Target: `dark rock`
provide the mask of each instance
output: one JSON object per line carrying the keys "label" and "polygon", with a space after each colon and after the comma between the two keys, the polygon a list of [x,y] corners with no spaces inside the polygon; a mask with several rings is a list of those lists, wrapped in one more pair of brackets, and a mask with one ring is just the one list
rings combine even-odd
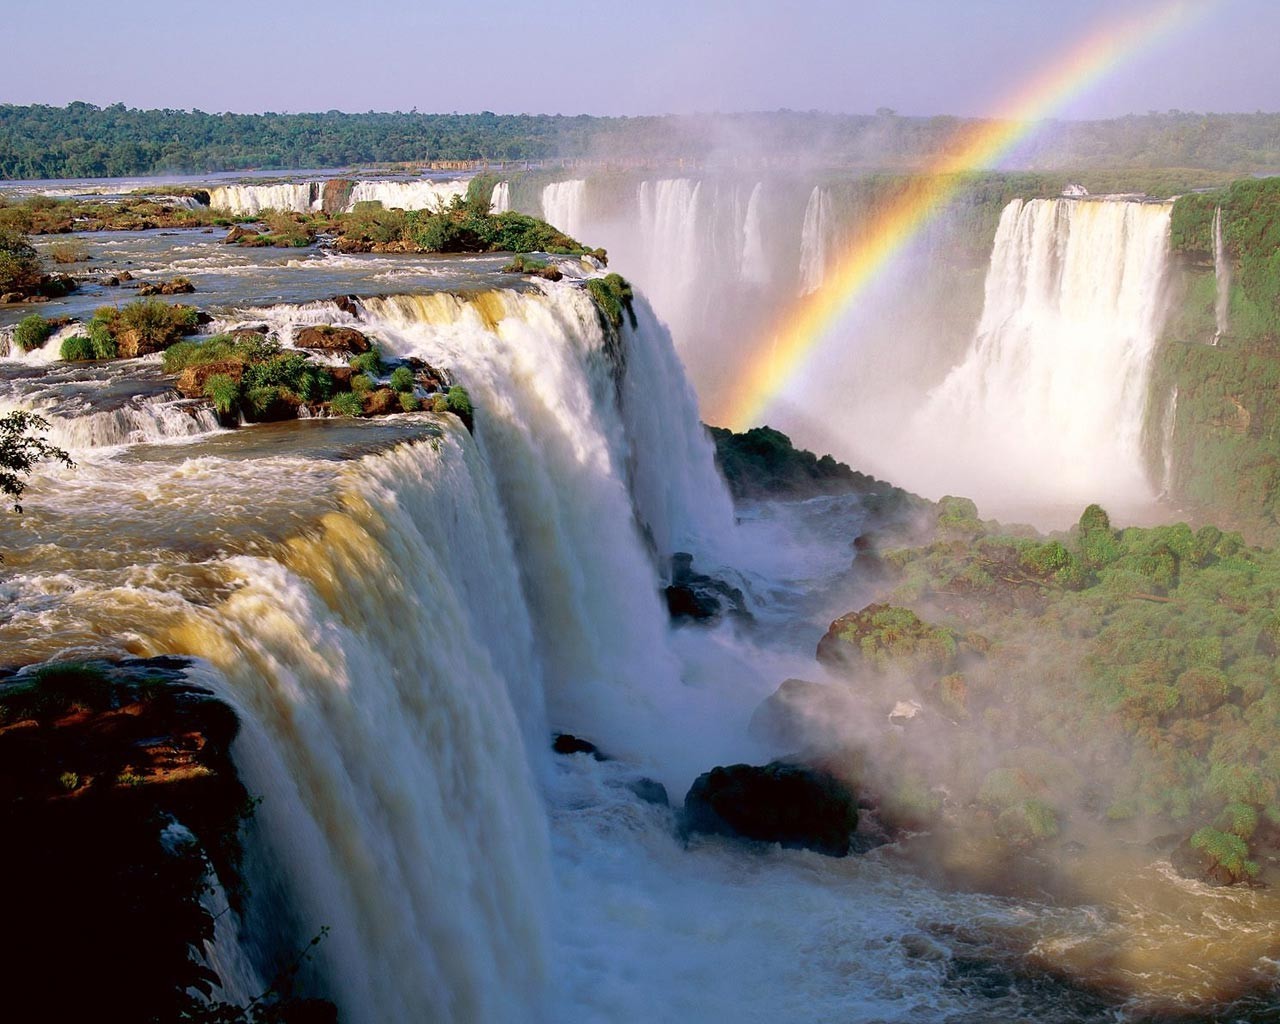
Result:
{"label": "dark rock", "polygon": [[23,301],[24,295],[19,292],[8,292],[0,294],[0,305],[14,304]]}
{"label": "dark rock", "polygon": [[223,240],[223,244],[237,244],[245,240],[257,240],[261,233],[238,224],[233,226]]}
{"label": "dark rock", "polygon": [[124,282],[133,281],[133,276],[130,271],[125,270],[118,275],[119,281]]}
{"label": "dark rock", "polygon": [[596,745],[571,734],[558,733],[554,735],[552,748],[555,753],[564,755],[579,754],[586,754],[600,761],[609,760],[599,750]]}
{"label": "dark rock", "polygon": [[628,788],[642,801],[659,806],[666,807],[670,806],[668,793],[664,785],[654,780],[647,778],[640,778],[630,783]]}
{"label": "dark rock", "polygon": [[108,275],[100,280],[100,285],[106,287],[119,287],[121,283],[120,278],[115,275]]}
{"label": "dark rock", "polygon": [[849,854],[858,820],[856,797],[838,778],[823,770],[776,760],[762,767],[743,764],[715,768],[696,779],[685,799],[682,826],[685,833],[711,833],[811,850],[840,858]]}
{"label": "dark rock", "polygon": [[671,558],[671,582],[664,590],[670,616],[675,621],[704,621],[714,619],[727,612],[736,618],[749,620],[751,616],[741,590],[711,576],[692,571],[693,556],[686,552],[677,552]]}
{"label": "dark rock", "polygon": [[295,347],[316,351],[345,353],[355,355],[370,351],[371,344],[364,334],[354,328],[324,325],[304,327],[295,336]]}
{"label": "dark rock", "polygon": [[334,297],[332,300],[339,310],[356,318],[360,317],[360,309],[357,303],[357,297],[353,295],[340,295]]}
{"label": "dark rock", "polygon": [[157,295],[189,294],[195,291],[194,285],[185,277],[177,277],[169,281],[163,282],[143,282],[138,287],[138,294],[143,297]]}

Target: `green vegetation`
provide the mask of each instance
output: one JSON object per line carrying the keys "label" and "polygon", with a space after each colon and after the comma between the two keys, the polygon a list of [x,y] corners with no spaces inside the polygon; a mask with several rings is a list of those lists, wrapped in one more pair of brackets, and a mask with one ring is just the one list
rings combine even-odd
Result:
{"label": "green vegetation", "polygon": [[105,306],[98,309],[87,327],[87,333],[94,346],[95,358],[133,358],[163,350],[176,343],[183,336],[193,334],[200,325],[200,313],[195,307],[167,303],[153,299],[141,299],[121,307]]}
{"label": "green vegetation", "polygon": [[631,285],[617,273],[611,273],[602,278],[590,278],[587,282],[587,288],[595,302],[602,316],[615,331],[621,329],[624,312],[633,330],[637,323],[633,307],[634,294]]}
{"label": "green vegetation", "polygon": [[736,500],[769,498],[800,499],[828,493],[856,492],[881,495],[885,501],[907,501],[911,496],[888,484],[854,470],[828,455],[820,457],[807,450],[795,448],[787,435],[765,425],[739,434],[720,427],[707,427],[715,444],[717,464]]}
{"label": "green vegetation", "polygon": [[[131,195],[111,202],[73,198],[54,198],[36,195],[21,199],[11,199],[0,196],[0,232],[8,231],[22,234],[43,235],[111,230],[177,229],[229,224],[234,220],[205,206],[190,208],[164,201],[162,197]],[[87,247],[79,241],[60,241],[51,246],[51,254],[57,263],[79,262],[88,257]]]}
{"label": "green vegetation", "polygon": [[41,316],[33,313],[23,318],[16,326],[13,333],[13,341],[22,351],[27,352],[42,347],[56,329],[55,324]]}
{"label": "green vegetation", "polygon": [[[904,117],[885,109],[872,116],[788,111],[749,114],[611,118],[584,116],[385,113],[221,114],[176,110],[140,110],[75,102],[64,107],[0,105],[0,178],[38,178],[118,176],[180,171],[201,172],[247,168],[341,167],[374,162],[521,160],[572,157],[704,160],[714,156],[720,138],[752,138],[760,153],[803,153],[830,165],[867,166],[870,152],[882,166],[916,166],[949,147],[957,131],[976,122],[952,117]],[[1147,168],[1210,168],[1248,172],[1280,166],[1280,116],[1273,114],[1205,114],[1173,111],[1103,121],[1063,122],[1037,144],[1037,167]],[[476,193],[487,201],[491,186]]]}
{"label": "green vegetation", "polygon": [[74,464],[67,452],[45,441],[41,436],[48,428],[48,421],[37,415],[21,409],[0,417],[0,492],[14,501],[14,512],[22,513],[20,501],[26,487],[26,477],[40,463],[54,461],[74,469]]}
{"label": "green vegetation", "polygon": [[[1017,844],[1054,836],[1069,816],[1082,813],[1113,827],[1140,825],[1149,835],[1172,827],[1195,833],[1193,844],[1239,875],[1254,848],[1280,820],[1280,647],[1280,551],[1247,546],[1240,537],[1208,525],[1195,532],[1187,524],[1117,530],[1101,507],[1090,505],[1072,531],[1047,539],[1011,535],[992,523],[981,523],[975,536],[957,536],[955,522],[973,523],[953,499],[938,505],[939,533],[930,544],[883,553],[893,578],[885,600],[834,622],[819,651],[844,655],[847,664],[882,672],[893,665],[911,667],[917,695],[955,725],[918,765],[908,753],[903,764],[991,808],[994,831]],[[980,776],[973,767],[991,764],[992,751],[1005,751],[1000,764]]]}
{"label": "green vegetation", "polygon": [[399,392],[399,401],[403,412],[412,412],[417,411],[421,408],[421,404],[418,398],[410,392]]}
{"label": "green vegetation", "polygon": [[540,219],[510,211],[494,215],[488,212],[488,201],[456,196],[449,205],[437,211],[385,210],[376,202],[359,203],[351,214],[340,214],[333,219],[333,229],[339,234],[338,247],[346,251],[405,251],[431,253],[494,252],[528,253],[537,251],[565,255],[592,255],[605,260],[604,250],[591,250]]}
{"label": "green vegetation", "polygon": [[0,221],[0,293],[25,293],[36,288],[39,284],[42,276],[41,266],[36,252],[27,239],[24,231]]}
{"label": "green vegetation", "polygon": [[89,338],[83,335],[76,335],[65,339],[61,344],[59,358],[64,361],[89,361],[97,358],[93,344]]}
{"label": "green vegetation", "polygon": [[[1225,189],[1184,196],[1174,204],[1171,232],[1175,269],[1173,310],[1153,368],[1147,427],[1149,462],[1154,472],[1162,472],[1165,417],[1177,388],[1171,497],[1240,526],[1252,538],[1272,542],[1280,539],[1280,344],[1280,178],[1238,180]],[[1224,243],[1232,269],[1227,332],[1213,347],[1217,288],[1213,265],[1213,220],[1220,208]]]}
{"label": "green vegetation", "polygon": [[473,409],[468,391],[464,387],[455,385],[449,388],[446,394],[446,410],[457,416],[470,428],[473,421]]}
{"label": "green vegetation", "polygon": [[206,379],[202,388],[204,396],[209,398],[215,409],[221,416],[230,416],[240,403],[240,382],[228,374],[213,374]]}
{"label": "green vegetation", "polygon": [[382,359],[380,350],[375,346],[369,350],[352,358],[349,362],[350,367],[358,374],[365,374],[373,378],[381,377],[386,372],[386,365]]}
{"label": "green vegetation", "polygon": [[415,385],[414,372],[407,366],[396,367],[390,376],[390,384],[394,391],[405,393],[412,392]]}
{"label": "green vegetation", "polygon": [[364,409],[362,398],[351,392],[344,392],[334,396],[330,403],[330,409],[334,415],[344,417],[358,417],[363,415]]}

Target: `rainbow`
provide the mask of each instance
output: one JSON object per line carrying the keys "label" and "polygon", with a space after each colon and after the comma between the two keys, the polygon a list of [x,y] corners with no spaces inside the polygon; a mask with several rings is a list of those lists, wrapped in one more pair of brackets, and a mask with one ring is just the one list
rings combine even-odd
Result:
{"label": "rainbow", "polygon": [[943,208],[964,183],[964,174],[992,167],[1039,127],[1039,122],[1130,59],[1206,10],[1208,3],[1176,0],[1147,8],[1141,15],[1111,21],[1094,29],[1051,66],[1022,87],[992,118],[964,126],[950,139],[944,154],[922,171],[912,187],[877,211],[854,245],[841,255],[822,287],[790,308],[747,360],[745,368],[729,389],[723,408],[708,419],[741,430],[758,423],[768,405],[821,349],[831,330],[881,272],[931,218]]}

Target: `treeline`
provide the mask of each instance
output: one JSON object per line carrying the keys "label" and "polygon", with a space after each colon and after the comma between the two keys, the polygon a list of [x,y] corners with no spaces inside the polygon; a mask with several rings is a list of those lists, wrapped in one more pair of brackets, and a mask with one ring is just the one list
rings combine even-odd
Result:
{"label": "treeline", "polygon": [[[0,179],[119,176],[176,172],[204,173],[253,168],[282,169],[428,161],[535,161],[555,158],[664,161],[741,159],[785,164],[801,159],[841,166],[908,169],[925,166],[966,122],[955,117],[903,117],[886,108],[871,116],[787,111],[748,114],[613,118],[592,116],[386,113],[215,114],[181,110],[136,110],[118,104],[103,108],[77,101],[65,107],[0,105]],[[1026,169],[1065,167],[1173,167],[1250,173],[1280,170],[1280,114],[1200,114],[1172,111],[1102,121],[1053,123],[1022,146],[1013,158]]]}

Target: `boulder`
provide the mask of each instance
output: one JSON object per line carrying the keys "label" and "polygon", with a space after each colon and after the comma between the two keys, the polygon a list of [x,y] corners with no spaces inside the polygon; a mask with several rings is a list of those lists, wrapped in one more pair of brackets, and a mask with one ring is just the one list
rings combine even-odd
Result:
{"label": "boulder", "polygon": [[175,386],[185,398],[200,398],[204,396],[204,385],[209,378],[219,374],[228,376],[237,381],[241,379],[243,372],[243,364],[236,360],[225,360],[209,363],[189,366],[182,370],[178,376]]}
{"label": "boulder", "polygon": [[686,833],[715,834],[809,850],[835,857],[844,857],[850,853],[858,820],[857,798],[836,776],[817,768],[776,760],[764,766],[739,764],[714,768],[696,779],[685,798],[681,829]]}
{"label": "boulder", "polygon": [[1223,863],[1206,850],[1193,846],[1192,837],[1186,837],[1170,852],[1170,861],[1174,869],[1183,877],[1203,882],[1209,885],[1222,887],[1251,882],[1254,877],[1245,870],[1244,860],[1233,866]]}
{"label": "boulder", "polygon": [[364,398],[364,414],[370,416],[376,416],[403,412],[399,393],[389,388],[381,388],[367,394]]}
{"label": "boulder", "polygon": [[357,301],[357,296],[353,295],[340,295],[334,297],[332,300],[339,310],[357,319],[360,315],[360,310]]}
{"label": "boulder", "polygon": [[163,282],[143,282],[138,287],[138,294],[142,297],[157,295],[189,294],[195,291],[194,285],[184,277],[177,277],[169,281]]}
{"label": "boulder", "polygon": [[596,745],[572,734],[556,733],[553,739],[552,749],[555,753],[563,755],[580,754],[586,754],[597,760],[609,760],[606,756],[601,753]]}
{"label": "boulder", "polygon": [[356,355],[370,351],[371,344],[364,334],[354,328],[325,325],[319,325],[302,328],[295,337],[295,345],[299,348],[320,352]]}
{"label": "boulder", "polygon": [[18,292],[8,292],[0,294],[0,305],[4,305],[22,302],[24,297],[22,293]]}
{"label": "boulder", "polygon": [[223,244],[237,244],[247,239],[254,240],[260,237],[260,233],[244,226],[238,224],[233,226],[223,240]]}
{"label": "boulder", "polygon": [[628,787],[641,801],[663,807],[669,807],[670,803],[668,793],[665,786],[655,780],[646,777],[642,777],[631,782]]}
{"label": "boulder", "polygon": [[677,552],[671,558],[671,582],[664,591],[670,617],[676,621],[703,621],[715,619],[726,613],[745,619],[751,618],[741,590],[711,576],[692,571],[693,556],[686,552]]}

